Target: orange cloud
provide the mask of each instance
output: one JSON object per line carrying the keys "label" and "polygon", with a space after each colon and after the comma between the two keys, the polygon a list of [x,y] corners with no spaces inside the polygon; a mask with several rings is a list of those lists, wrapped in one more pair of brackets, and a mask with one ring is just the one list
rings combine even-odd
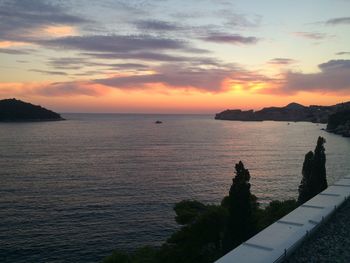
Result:
{"label": "orange cloud", "polygon": [[76,35],[77,33],[75,28],[71,26],[47,26],[42,29],[42,31],[46,34],[51,36],[60,37]]}
{"label": "orange cloud", "polygon": [[19,46],[28,45],[28,43],[21,42],[9,41],[0,41],[0,48],[6,48],[10,47]]}
{"label": "orange cloud", "polygon": [[34,82],[18,83],[14,82],[8,83],[0,83],[0,97],[11,97],[15,96],[34,97],[38,96],[43,97],[74,97],[85,96],[98,97],[107,93],[108,93],[109,88],[103,86],[98,84],[87,82],[79,81],[74,82],[62,82],[58,83],[46,82],[42,82],[38,83]]}

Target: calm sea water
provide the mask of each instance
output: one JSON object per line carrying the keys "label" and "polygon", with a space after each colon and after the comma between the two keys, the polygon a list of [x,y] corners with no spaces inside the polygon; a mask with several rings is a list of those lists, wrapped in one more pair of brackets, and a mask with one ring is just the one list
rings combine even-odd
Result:
{"label": "calm sea water", "polygon": [[[326,138],[328,180],[331,184],[336,178],[350,173],[350,140],[319,130],[325,126],[308,123],[260,122],[234,122],[213,120],[213,116],[85,114],[63,114],[67,121],[38,123],[0,123],[0,262],[98,262],[116,248],[130,250],[142,245],[157,245],[164,241],[175,229],[173,205],[184,199],[195,199],[208,203],[218,203],[228,192],[233,175],[233,165],[241,159],[251,173],[252,192],[258,196],[261,203],[266,204],[269,200],[293,198],[297,196],[297,188],[301,178],[301,167],[305,153],[315,147],[316,139],[320,135]],[[158,119],[164,121],[159,126],[153,123]]]}

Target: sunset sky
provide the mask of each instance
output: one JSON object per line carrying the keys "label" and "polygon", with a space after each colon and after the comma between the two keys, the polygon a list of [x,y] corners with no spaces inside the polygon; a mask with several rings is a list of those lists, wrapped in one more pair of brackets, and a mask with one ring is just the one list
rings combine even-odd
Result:
{"label": "sunset sky", "polygon": [[214,113],[228,108],[257,109],[267,106],[282,106],[294,101],[307,105],[314,104],[328,105],[350,100],[350,0],[254,0],[103,0],[99,1],[85,0],[63,1],[25,0],[0,0],[0,98],[17,98],[47,107],[59,112]]}

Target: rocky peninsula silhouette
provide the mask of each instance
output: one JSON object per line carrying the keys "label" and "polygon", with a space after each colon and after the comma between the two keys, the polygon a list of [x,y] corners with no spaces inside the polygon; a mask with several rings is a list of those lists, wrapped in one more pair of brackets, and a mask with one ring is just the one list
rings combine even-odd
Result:
{"label": "rocky peninsula silhouette", "polygon": [[34,105],[14,98],[12,99],[8,99],[0,100],[0,122],[21,122],[42,121],[55,121],[64,120],[60,114],[44,108],[38,105]]}
{"label": "rocky peninsula silhouette", "polygon": [[336,113],[341,111],[350,110],[350,102],[342,103],[330,106],[322,106],[314,105],[306,106],[293,102],[284,107],[268,107],[258,111],[251,110],[245,111],[238,109],[231,110],[229,109],[216,114],[215,119],[222,120],[228,120],[251,121],[282,121],[297,122],[302,121],[318,123],[328,123],[329,116]]}

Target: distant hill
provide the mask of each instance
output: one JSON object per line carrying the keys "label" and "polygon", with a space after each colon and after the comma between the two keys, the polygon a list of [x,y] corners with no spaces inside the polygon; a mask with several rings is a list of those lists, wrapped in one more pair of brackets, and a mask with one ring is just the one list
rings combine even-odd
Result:
{"label": "distant hill", "polygon": [[5,99],[0,101],[0,121],[5,122],[28,121],[51,121],[64,120],[59,114],[52,111],[39,106],[24,102],[20,100],[14,99]]}
{"label": "distant hill", "polygon": [[256,121],[263,121],[267,120],[278,121],[290,121],[294,122],[301,121],[305,121],[319,123],[327,123],[330,115],[343,110],[350,110],[350,102],[345,102],[347,103],[343,103],[330,106],[320,106],[316,105],[306,106],[296,103],[291,103],[284,107],[270,107],[257,111],[250,110],[244,111],[238,109],[232,110],[226,110],[222,112],[216,114],[215,119],[224,120]]}

